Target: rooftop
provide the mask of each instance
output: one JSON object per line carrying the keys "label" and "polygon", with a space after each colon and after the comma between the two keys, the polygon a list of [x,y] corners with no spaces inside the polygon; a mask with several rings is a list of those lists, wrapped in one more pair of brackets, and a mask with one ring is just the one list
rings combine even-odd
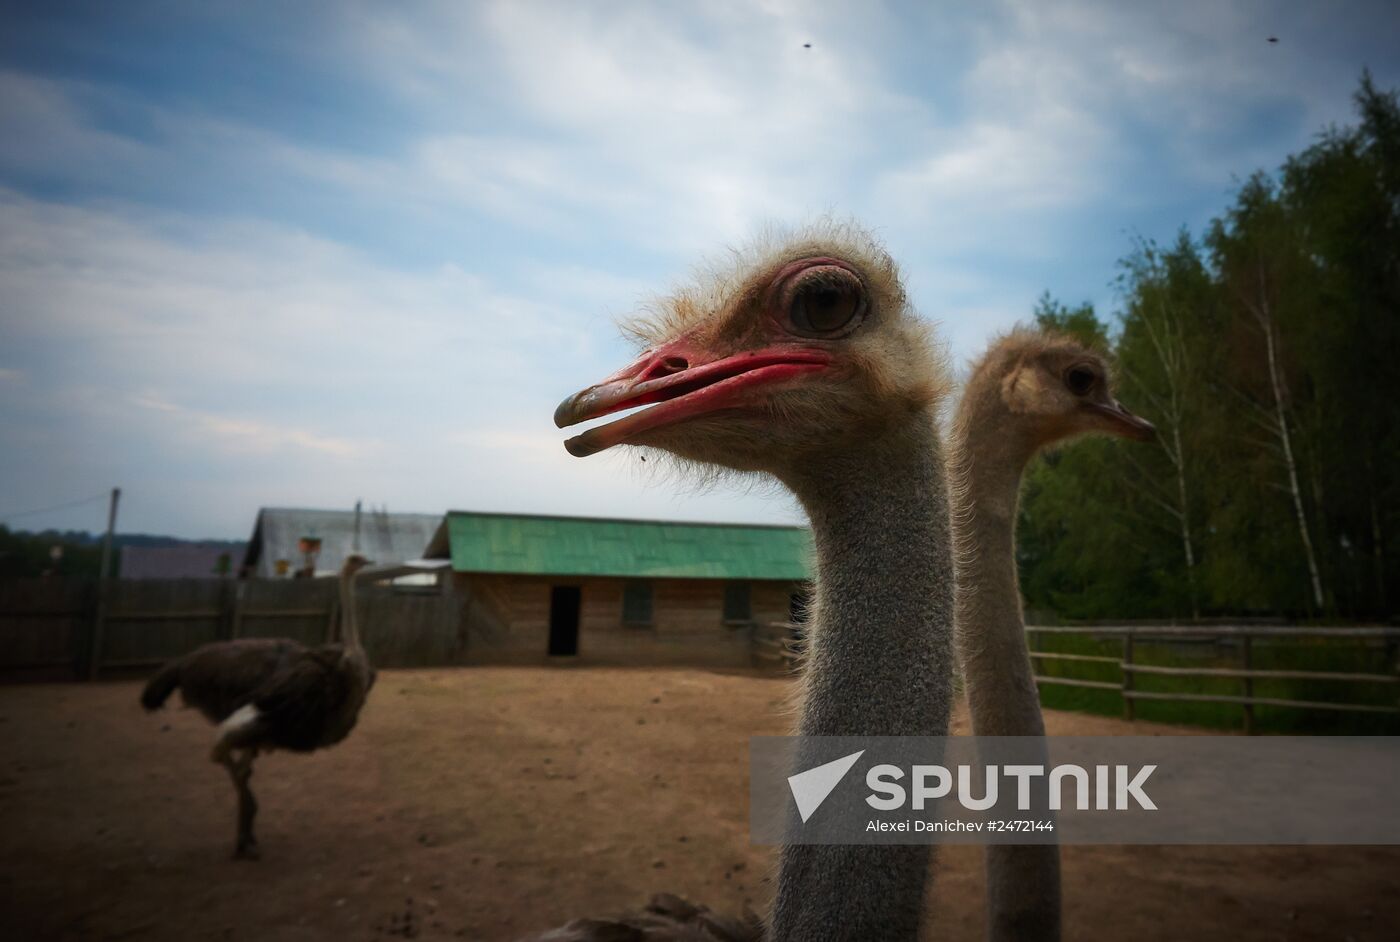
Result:
{"label": "rooftop", "polygon": [[243,562],[253,575],[265,578],[274,577],[276,560],[287,560],[292,571],[301,566],[303,557],[298,544],[302,538],[320,539],[321,544],[316,564],[317,574],[330,574],[338,572],[345,557],[356,550],[376,564],[385,565],[420,558],[442,519],[441,514],[399,513],[365,510],[361,514],[357,533],[355,511],[296,508],[262,508],[259,513]]}
{"label": "rooftop", "polygon": [[451,560],[453,571],[504,574],[797,581],[810,578],[811,539],[806,528],[770,525],[694,523],[685,522],[449,511],[423,556]]}

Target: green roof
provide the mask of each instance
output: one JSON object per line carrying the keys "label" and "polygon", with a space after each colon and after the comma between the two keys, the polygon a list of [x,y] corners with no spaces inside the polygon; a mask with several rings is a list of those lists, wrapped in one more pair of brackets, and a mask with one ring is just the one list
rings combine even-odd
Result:
{"label": "green roof", "polygon": [[452,511],[447,514],[425,555],[430,558],[451,558],[453,571],[512,574],[764,580],[801,580],[809,578],[810,534],[806,529],[794,527],[514,515]]}

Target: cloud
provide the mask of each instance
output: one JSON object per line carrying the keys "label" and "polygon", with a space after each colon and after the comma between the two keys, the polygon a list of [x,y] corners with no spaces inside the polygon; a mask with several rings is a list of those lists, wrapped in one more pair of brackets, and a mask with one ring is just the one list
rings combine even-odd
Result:
{"label": "cloud", "polygon": [[[559,397],[613,370],[627,353],[607,321],[768,220],[787,224],[828,211],[864,218],[902,262],[916,307],[939,322],[959,361],[1029,311],[1040,292],[1101,302],[1129,231],[1162,238],[1221,209],[1230,178],[1275,163],[1329,121],[1347,121],[1357,72],[1368,61],[1382,86],[1395,84],[1393,6],[1347,4],[1315,10],[1256,3],[1152,5],[1011,0],[975,7],[730,0],[690,6],[439,1],[405,7],[362,2],[312,14],[274,41],[265,21],[172,13],[151,45],[69,29],[59,54],[36,53],[0,72],[0,385],[0,448],[25,460],[0,467],[0,489],[40,504],[125,481],[133,519],[176,532],[240,532],[260,502],[348,505],[357,497],[425,511],[449,506],[732,519],[794,519],[792,506],[730,493],[678,496],[614,455],[579,463],[564,455],[547,417]],[[247,60],[243,42],[260,52],[251,93],[226,73]],[[225,58],[170,54],[175,47],[228,52]]]}
{"label": "cloud", "polygon": [[[696,6],[685,18],[651,5],[611,9],[606,16],[579,4],[531,5],[497,3],[435,10],[417,29],[391,28],[381,16],[370,21],[352,41],[366,65],[447,123],[500,125],[510,133],[483,134],[473,130],[425,135],[406,152],[414,178],[439,183],[444,199],[530,210],[529,218],[556,221],[564,210],[564,227],[595,231],[600,220],[619,240],[683,255],[745,237],[760,219],[795,217],[847,199],[854,166],[880,148],[880,127],[924,110],[916,101],[890,90],[851,33],[834,30],[839,13],[732,4]],[[831,32],[811,50],[802,49],[801,37]],[[445,115],[449,101],[465,119]]]}
{"label": "cloud", "polygon": [[526,268],[527,277],[549,287],[532,299],[502,290],[489,275],[447,265],[421,270],[387,267],[352,249],[266,223],[190,219],[126,206],[75,208],[0,190],[0,297],[0,346],[24,366],[23,394],[0,399],[0,450],[23,458],[0,467],[0,490],[41,500],[120,483],[127,494],[124,517],[131,527],[192,535],[239,535],[262,504],[348,506],[361,497],[399,509],[432,511],[455,507],[716,518],[792,519],[791,507],[715,496],[689,499],[625,473],[626,460],[581,462],[566,455],[549,416],[561,396],[615,368],[628,352],[596,308],[601,299],[629,294],[632,283],[576,266]]}
{"label": "cloud", "polygon": [[181,425],[179,436],[192,435],[197,447],[205,447],[211,440],[217,449],[236,453],[246,451],[277,452],[292,449],[304,449],[345,458],[362,458],[375,449],[375,443],[323,436],[304,429],[253,420],[229,417],[190,409],[152,395],[136,395],[130,398],[135,405],[169,416]]}

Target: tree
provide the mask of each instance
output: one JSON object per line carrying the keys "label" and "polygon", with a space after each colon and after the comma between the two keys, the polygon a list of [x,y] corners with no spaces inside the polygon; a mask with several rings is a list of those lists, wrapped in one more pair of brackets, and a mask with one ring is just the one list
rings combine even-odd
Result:
{"label": "tree", "polygon": [[1261,443],[1275,455],[1292,507],[1311,590],[1312,604],[1319,613],[1326,607],[1321,571],[1300,479],[1300,460],[1295,443],[1292,394],[1286,373],[1288,369],[1281,320],[1309,305],[1307,263],[1296,226],[1277,195],[1273,181],[1258,172],[1241,188],[1234,207],[1212,224],[1208,239],[1225,296],[1245,324],[1253,327],[1258,343],[1241,342],[1238,363],[1247,364],[1255,358],[1263,373],[1263,383],[1252,382],[1258,371],[1240,370],[1240,379],[1225,381],[1246,415],[1267,436]]}
{"label": "tree", "polygon": [[1121,377],[1120,394],[1158,426],[1160,450],[1125,451],[1124,460],[1132,467],[1135,488],[1142,499],[1168,518],[1180,543],[1187,607],[1193,620],[1201,616],[1196,522],[1201,513],[1196,482],[1201,455],[1209,439],[1200,425],[1207,403],[1207,381],[1214,345],[1208,341],[1217,331],[1214,285],[1188,233],[1183,230],[1171,248],[1165,251],[1149,240],[1140,240],[1132,253],[1120,262],[1119,286],[1125,302],[1116,354]]}
{"label": "tree", "polygon": [[1198,243],[1184,230],[1168,245],[1138,239],[1121,263],[1117,320],[1112,329],[1087,304],[1069,307],[1044,294],[1031,312],[1038,325],[1072,335],[1113,355],[1120,398],[1158,424],[1159,449],[1094,439],[1046,457],[1028,469],[1018,548],[1027,603],[1073,617],[1147,617],[1217,613],[1387,617],[1393,612],[1400,573],[1400,222],[1400,101],[1363,74],[1356,95],[1358,125],[1328,130],[1274,174],[1256,173],[1244,182]]}

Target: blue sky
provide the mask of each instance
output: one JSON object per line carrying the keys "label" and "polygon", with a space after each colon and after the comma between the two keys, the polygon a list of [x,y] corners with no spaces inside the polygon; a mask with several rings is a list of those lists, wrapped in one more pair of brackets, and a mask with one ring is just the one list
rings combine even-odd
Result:
{"label": "blue sky", "polygon": [[1044,2],[853,4],[767,1],[707,3],[7,3],[0,40],[0,521],[25,528],[102,526],[101,502],[16,518],[8,515],[124,489],[120,529],[192,536],[246,537],[259,505],[350,507],[357,498],[391,510],[435,512],[453,508],[730,520],[797,521],[798,510],[781,496],[729,487],[700,492],[657,479],[625,454],[569,459],[549,418],[557,400],[620,366],[630,354],[611,322],[764,223],[795,223],[826,212],[857,217],[878,232],[903,267],[918,310],[939,323],[960,363],[1029,312],[1041,291],[1113,313],[1115,264],[1135,235],[1168,240],[1182,224],[1199,231],[1251,171],[1274,167],[1330,123],[1346,123],[1362,66],[1384,87],[1400,86],[1400,7],[1392,3]]}

